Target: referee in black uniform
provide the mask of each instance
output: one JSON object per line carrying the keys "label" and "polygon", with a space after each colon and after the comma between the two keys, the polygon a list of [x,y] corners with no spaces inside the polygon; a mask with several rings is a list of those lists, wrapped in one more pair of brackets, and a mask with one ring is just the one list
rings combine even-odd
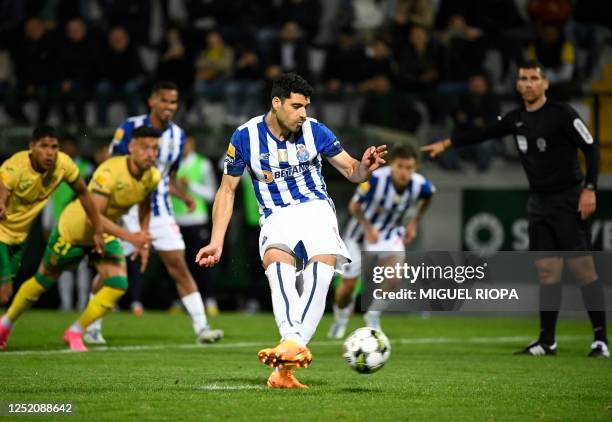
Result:
{"label": "referee in black uniform", "polygon": [[[599,280],[592,257],[589,253],[591,247],[589,219],[595,210],[599,159],[599,146],[575,111],[568,105],[548,100],[545,95],[549,84],[538,61],[528,61],[519,67],[517,88],[524,102],[524,107],[511,111],[487,127],[440,141],[421,148],[434,158],[451,146],[460,147],[511,134],[515,137],[521,161],[529,180],[530,193],[527,209],[528,214],[530,251],[562,251],[566,253],[540,254],[535,262],[540,282],[540,338],[518,353],[532,355],[556,355],[555,331],[561,300],[561,277],[564,263],[581,286],[583,300],[594,330],[594,339],[589,357],[609,357],[603,285]],[[586,175],[581,171],[577,156],[578,148],[582,150],[586,159]]]}

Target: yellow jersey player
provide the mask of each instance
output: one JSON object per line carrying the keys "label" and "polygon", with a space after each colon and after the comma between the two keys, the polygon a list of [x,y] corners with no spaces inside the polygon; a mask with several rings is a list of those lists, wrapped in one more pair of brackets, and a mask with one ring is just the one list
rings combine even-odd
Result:
{"label": "yellow jersey player", "polygon": [[[160,179],[160,173],[154,166],[158,152],[159,134],[155,129],[143,126],[133,131],[133,140],[129,146],[129,155],[114,157],[104,162],[96,169],[88,188],[92,194],[95,207],[100,211],[102,223],[106,234],[102,254],[94,254],[94,231],[81,204],[75,201],[68,205],[59,218],[59,222],[49,238],[43,259],[36,274],[21,286],[10,308],[0,320],[0,345],[5,346],[13,325],[19,316],[36,302],[41,295],[55,284],[64,270],[74,268],[86,254],[90,254],[90,258],[102,280],[102,284],[78,319],[64,333],[63,339],[73,351],[87,351],[82,339],[83,330],[92,322],[111,310],[127,288],[126,263],[122,247],[118,237],[136,246],[135,254],[141,256],[143,269],[146,266],[151,238],[148,232],[150,197]],[[135,204],[139,204],[141,219],[141,232],[129,233],[115,222]]]}
{"label": "yellow jersey player", "polygon": [[74,191],[81,202],[96,230],[95,243],[101,252],[103,243],[101,220],[85,183],[79,174],[79,169],[68,155],[59,151],[59,142],[53,127],[44,125],[34,128],[29,150],[16,153],[4,162],[0,167],[0,303],[5,304],[10,300],[13,291],[12,281],[20,266],[26,238],[33,222],[42,210],[50,197],[62,182],[66,181]]}

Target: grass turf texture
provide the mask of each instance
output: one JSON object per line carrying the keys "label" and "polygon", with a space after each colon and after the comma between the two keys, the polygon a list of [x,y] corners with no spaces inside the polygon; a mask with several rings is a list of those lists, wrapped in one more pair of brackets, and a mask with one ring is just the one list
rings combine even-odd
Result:
{"label": "grass turf texture", "polygon": [[[45,311],[30,311],[23,316],[12,335],[8,352],[0,352],[1,381],[0,402],[74,402],[76,407],[76,419],[113,420],[135,417],[151,419],[312,420],[446,420],[469,419],[504,420],[610,420],[612,416],[612,360],[587,358],[591,339],[589,322],[585,320],[560,320],[559,325],[559,355],[555,357],[512,356],[512,352],[524,346],[537,328],[537,320],[527,318],[449,317],[435,314],[429,319],[401,316],[383,317],[383,327],[392,342],[391,358],[383,370],[371,375],[360,375],[350,370],[341,357],[341,342],[324,338],[332,319],[326,316],[311,347],[315,360],[310,368],[297,371],[298,378],[311,386],[310,390],[268,390],[264,386],[270,371],[256,360],[256,352],[261,348],[276,344],[277,332],[272,315],[249,316],[225,313],[213,320],[214,325],[225,330],[226,338],[218,345],[196,347],[188,317],[149,312],[139,319],[127,313],[113,314],[105,319],[104,332],[111,348],[83,354],[56,352],[64,349],[60,333],[75,317],[71,314]],[[349,328],[354,329],[363,325],[361,318],[354,318]],[[45,415],[45,420],[65,417]]]}

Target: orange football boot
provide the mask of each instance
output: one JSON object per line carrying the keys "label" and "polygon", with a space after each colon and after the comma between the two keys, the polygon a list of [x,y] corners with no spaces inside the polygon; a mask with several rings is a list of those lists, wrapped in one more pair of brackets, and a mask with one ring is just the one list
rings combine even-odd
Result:
{"label": "orange football boot", "polygon": [[312,354],[308,348],[292,340],[285,340],[274,348],[269,348],[263,349],[258,352],[258,359],[264,364],[271,367],[277,367],[281,368],[286,367],[298,367],[305,368],[309,366],[312,360]]}
{"label": "orange football boot", "polygon": [[295,377],[293,373],[293,369],[287,368],[282,369],[273,371],[267,381],[267,386],[270,388],[297,388],[308,389],[308,386],[299,382]]}

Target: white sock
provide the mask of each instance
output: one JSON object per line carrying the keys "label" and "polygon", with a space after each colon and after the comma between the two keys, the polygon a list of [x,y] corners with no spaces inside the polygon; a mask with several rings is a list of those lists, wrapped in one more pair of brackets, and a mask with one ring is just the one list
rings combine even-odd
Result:
{"label": "white sock", "polygon": [[77,311],[83,311],[87,305],[89,292],[90,288],[91,276],[88,266],[88,262],[86,259],[81,261],[77,269],[77,275],[76,279],[77,289]]}
{"label": "white sock", "polygon": [[364,315],[364,319],[366,323],[369,327],[375,328],[379,328],[380,326],[380,321],[381,311],[368,310]]}
{"label": "white sock", "polygon": [[[98,319],[94,321],[87,327],[86,331],[91,333],[97,331],[101,331],[102,329],[102,324],[103,318],[98,318]],[[89,298],[90,302],[93,297],[94,297],[94,293],[92,292],[93,293],[89,293]]]}
{"label": "white sock", "polygon": [[197,335],[200,331],[208,326],[207,318],[206,317],[204,304],[201,296],[199,291],[195,291],[182,297],[181,300],[184,306],[191,318],[194,331]]}
{"label": "white sock", "polygon": [[344,324],[347,323],[350,317],[351,312],[354,306],[354,301],[351,302],[351,303],[344,308],[339,308],[338,305],[334,303],[333,307],[334,319],[336,322]]}
{"label": "white sock", "polygon": [[276,262],[269,265],[265,273],[269,281],[272,299],[273,311],[282,340],[292,340],[301,344],[305,344],[302,334],[301,313],[303,308],[296,287],[296,270],[294,266],[284,263]]}
{"label": "white sock", "polygon": [[4,326],[6,328],[12,328],[13,324],[12,320],[11,322],[7,315],[3,315],[0,319],[0,324]]}
{"label": "white sock", "polygon": [[81,333],[83,332],[83,328],[81,326],[78,322],[79,321],[75,321],[70,327],[69,330],[72,331],[76,332]]}
{"label": "white sock", "polygon": [[304,339],[307,343],[311,340],[322,317],[325,309],[327,293],[335,271],[334,267],[323,263],[314,261],[307,265],[302,274],[304,281],[304,291],[302,295],[302,310],[301,319],[303,327],[303,333]]}
{"label": "white sock", "polygon": [[60,276],[57,283],[61,304],[61,309],[65,311],[71,311],[73,308],[73,293],[75,281],[74,278],[74,273],[71,271],[64,271]]}

